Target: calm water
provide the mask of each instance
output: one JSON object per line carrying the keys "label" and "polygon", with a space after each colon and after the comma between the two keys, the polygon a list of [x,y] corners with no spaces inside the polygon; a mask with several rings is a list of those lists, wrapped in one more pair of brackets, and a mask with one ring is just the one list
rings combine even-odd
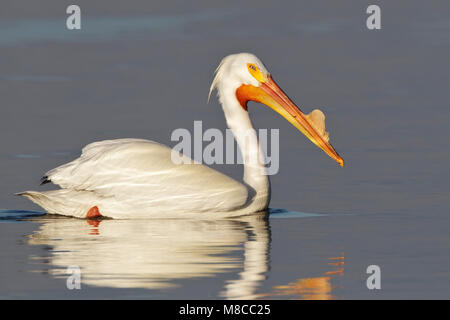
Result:
{"label": "calm water", "polygon": [[[365,26],[367,3],[320,1],[283,3],[256,1],[214,4],[210,1],[154,3],[138,1],[132,6],[101,1],[78,1],[82,9],[82,31],[65,30],[65,5],[57,1],[4,1],[0,15],[0,178],[0,298],[145,298],[154,299],[187,298],[391,299],[408,298],[450,298],[450,196],[449,107],[450,5],[445,1],[378,2],[382,9],[382,30],[370,32]],[[266,216],[224,221],[153,220],[144,222],[106,220],[94,222],[39,214],[39,208],[13,193],[31,189],[45,190],[53,186],[38,187],[39,179],[49,169],[76,158],[84,144],[98,140],[128,137],[147,138],[174,146],[169,137],[175,128],[193,129],[193,120],[203,120],[203,128],[225,129],[224,117],[216,99],[206,102],[213,71],[224,55],[245,50],[260,56],[286,93],[306,112],[318,107],[325,112],[332,143],[347,162],[342,169],[280,117],[263,105],[249,104],[249,109],[256,128],[280,128],[280,172],[272,178],[272,209]],[[66,267],[77,264],[82,270],[82,290],[66,290]],[[368,291],[366,267],[378,264],[382,275],[381,290]],[[239,166],[226,165],[215,168],[240,180],[243,171]]]}

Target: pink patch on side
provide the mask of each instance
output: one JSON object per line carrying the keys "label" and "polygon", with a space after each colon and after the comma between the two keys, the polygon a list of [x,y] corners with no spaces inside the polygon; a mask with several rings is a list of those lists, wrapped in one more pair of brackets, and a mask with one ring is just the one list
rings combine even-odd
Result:
{"label": "pink patch on side", "polygon": [[87,211],[86,218],[90,219],[95,218],[102,217],[102,216],[97,206],[95,206],[91,208]]}

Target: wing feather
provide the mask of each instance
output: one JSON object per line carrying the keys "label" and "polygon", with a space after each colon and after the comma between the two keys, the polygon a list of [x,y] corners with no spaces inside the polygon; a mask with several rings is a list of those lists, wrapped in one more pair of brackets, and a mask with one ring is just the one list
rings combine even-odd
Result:
{"label": "wing feather", "polygon": [[[133,201],[143,206],[174,207],[173,203],[178,202],[187,210],[207,210],[213,208],[217,210],[227,210],[242,206],[247,202],[248,190],[244,185],[229,177],[219,172],[201,164],[174,164],[171,159],[171,149],[154,141],[139,139],[120,139],[95,142],[90,144],[83,148],[81,156],[73,161],[49,171],[46,175],[49,180],[65,189],[92,191],[103,196],[114,196],[117,201],[125,202]],[[205,201],[206,196],[210,201]]]}

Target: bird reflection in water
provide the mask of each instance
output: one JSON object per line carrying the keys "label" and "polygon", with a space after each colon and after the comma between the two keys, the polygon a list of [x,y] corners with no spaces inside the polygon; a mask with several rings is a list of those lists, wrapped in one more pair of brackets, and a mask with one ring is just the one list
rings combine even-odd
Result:
{"label": "bird reflection in water", "polygon": [[[269,267],[270,229],[267,214],[243,217],[232,220],[186,220],[182,219],[122,220],[105,219],[99,220],[85,220],[48,215],[34,220],[41,223],[40,228],[28,238],[28,244],[44,245],[49,249],[50,255],[41,258],[44,262],[45,271],[57,278],[67,278],[66,267],[73,265],[80,266],[82,273],[82,284],[86,285],[116,288],[139,288],[155,290],[169,289],[178,286],[179,280],[195,278],[213,277],[219,274],[237,272],[237,279],[227,280],[219,294],[226,299],[255,299],[278,298],[319,299],[334,299],[333,291],[336,287],[337,278],[344,275],[345,258],[343,253],[328,260],[329,270],[319,277],[302,278],[287,284],[275,286],[271,292],[265,293],[258,292],[266,278]],[[40,257],[32,257],[34,261]]]}
{"label": "bird reflection in water", "polygon": [[[238,271],[238,279],[227,282],[220,294],[225,298],[232,299],[252,298],[263,281],[268,270],[270,234],[267,213],[231,220],[186,220],[182,219],[140,220],[86,220],[53,216],[48,215],[34,221],[42,223],[37,231],[29,236],[28,243],[35,245],[44,245],[50,248],[50,256],[43,257],[51,263],[44,266],[50,274],[57,278],[67,278],[66,270],[67,266],[76,265],[82,269],[82,285],[100,286],[114,288],[142,288],[156,290],[166,289],[177,286],[177,280],[205,277],[212,277],[218,274]],[[36,260],[40,257],[31,257]]]}
{"label": "bird reflection in water", "polygon": [[337,277],[344,275],[345,257],[344,252],[340,256],[329,258],[328,264],[332,270],[325,272],[324,276],[309,278],[301,278],[296,281],[283,285],[275,286],[273,292],[260,295],[260,297],[270,298],[279,297],[287,297],[305,300],[329,300],[337,298],[332,293],[336,288],[337,286],[333,284]]}

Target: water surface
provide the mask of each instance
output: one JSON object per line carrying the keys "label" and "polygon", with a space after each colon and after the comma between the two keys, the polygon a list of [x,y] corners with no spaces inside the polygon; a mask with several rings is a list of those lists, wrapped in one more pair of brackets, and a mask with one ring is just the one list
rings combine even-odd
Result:
{"label": "water surface", "polygon": [[[378,2],[382,9],[382,30],[369,32],[365,26],[367,3],[320,1],[308,4],[297,1],[279,3],[260,1],[213,3],[209,1],[151,3],[139,0],[135,5],[105,1],[80,1],[83,16],[82,31],[65,30],[65,5],[55,0],[34,2],[4,1],[0,15],[0,177],[0,263],[0,298],[247,298],[332,299],[365,298],[450,298],[449,250],[450,162],[448,122],[450,37],[448,33],[450,6],[447,1]],[[193,129],[193,120],[203,120],[203,128],[225,129],[224,117],[216,99],[206,102],[213,71],[223,55],[243,51],[257,53],[289,96],[307,112],[319,107],[325,113],[332,143],[345,160],[346,167],[339,167],[284,120],[263,105],[249,104],[249,110],[256,128],[280,128],[280,173],[271,177],[272,197],[272,211],[267,219],[258,218],[203,222],[162,220],[143,223],[108,220],[97,222],[41,215],[38,207],[12,194],[29,189],[45,190],[53,186],[38,187],[40,177],[48,170],[77,157],[82,147],[93,141],[125,137],[148,138],[171,146],[170,135],[175,128]],[[66,269],[69,264],[80,265],[83,275],[82,290],[66,290]],[[366,266],[379,265],[382,271],[382,289],[374,291],[366,288]],[[243,168],[226,164],[215,168],[240,180]]]}

